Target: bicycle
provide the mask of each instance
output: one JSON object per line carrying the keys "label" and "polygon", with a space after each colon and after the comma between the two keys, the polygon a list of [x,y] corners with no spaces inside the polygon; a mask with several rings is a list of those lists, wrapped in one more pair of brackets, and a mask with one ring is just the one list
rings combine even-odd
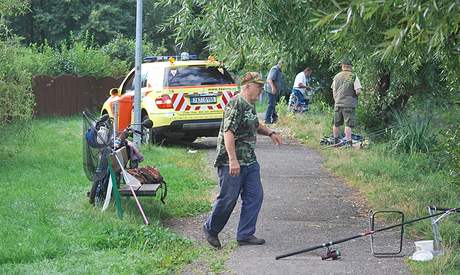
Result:
{"label": "bicycle", "polygon": [[121,179],[122,166],[129,169],[138,168],[139,164],[144,158],[137,149],[127,138],[131,136],[135,133],[142,135],[146,132],[144,129],[150,129],[153,125],[152,121],[148,119],[142,122],[142,131],[137,131],[132,128],[133,124],[130,125],[117,135],[113,131],[112,123],[108,115],[104,115],[99,118],[95,117],[88,112],[82,112],[84,120],[83,134],[84,142],[83,140],[84,169],[88,179],[92,182],[90,191],[88,192],[89,202],[96,207],[102,205],[107,196],[107,192],[110,176],[110,170],[112,168],[118,183]]}

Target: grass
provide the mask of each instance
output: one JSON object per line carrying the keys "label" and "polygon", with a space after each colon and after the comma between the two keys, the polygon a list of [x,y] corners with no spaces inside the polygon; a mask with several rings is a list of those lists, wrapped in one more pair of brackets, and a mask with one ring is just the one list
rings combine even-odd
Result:
{"label": "grass", "polygon": [[[388,144],[371,143],[366,150],[355,150],[324,148],[319,145],[319,140],[324,136],[329,136],[332,130],[331,126],[332,112],[316,112],[314,106],[311,107],[313,111],[306,114],[289,114],[280,110],[281,117],[278,125],[287,127],[291,135],[296,137],[309,146],[318,150],[326,157],[325,165],[335,174],[344,178],[353,186],[358,188],[367,200],[370,207],[376,209],[392,209],[403,210],[407,219],[428,215],[426,205],[437,205],[441,207],[459,207],[460,191],[458,180],[445,171],[431,169],[429,154],[417,153],[408,154],[392,152],[388,148]],[[413,274],[458,274],[460,267],[460,226],[456,223],[459,217],[457,216],[441,221],[441,234],[444,243],[448,248],[446,255],[429,262],[419,263],[407,260]],[[426,220],[405,228],[413,239],[433,239],[430,222]]]}
{"label": "grass", "polygon": [[186,217],[209,211],[211,191],[216,184],[210,177],[205,151],[190,155],[185,148],[167,148],[150,146],[142,150],[146,158],[143,164],[158,166],[169,185],[167,205],[163,206],[156,197],[141,198],[141,202],[152,225],[145,226],[133,200],[123,200],[124,219],[117,219],[113,206],[103,213],[89,205],[86,193],[91,186],[84,174],[81,157],[81,118],[65,119],[45,119],[32,122],[25,136],[18,136],[15,127],[10,127],[3,133],[0,151],[0,214],[2,221],[0,229],[0,274],[56,273],[101,274],[119,273],[132,274],[168,274],[178,272],[183,266],[196,261],[205,261],[212,272],[222,271],[225,252],[217,253],[192,241],[179,236],[161,225],[161,218]]}
{"label": "grass", "polygon": [[265,113],[267,109],[268,103],[268,94],[264,92],[262,92],[261,96],[260,96],[258,101],[256,103],[256,109],[258,113]]}

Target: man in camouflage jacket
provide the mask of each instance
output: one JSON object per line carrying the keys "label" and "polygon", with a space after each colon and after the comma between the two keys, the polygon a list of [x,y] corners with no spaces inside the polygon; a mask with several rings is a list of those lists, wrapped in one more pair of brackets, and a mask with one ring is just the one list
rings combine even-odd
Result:
{"label": "man in camouflage jacket", "polygon": [[282,141],[280,135],[259,122],[254,105],[262,91],[264,82],[260,78],[259,73],[249,72],[243,78],[241,84],[241,92],[229,102],[225,108],[224,115],[217,142],[217,157],[214,165],[218,170],[220,192],[214,203],[212,211],[203,225],[206,238],[210,245],[217,248],[221,247],[218,235],[226,224],[233,210],[240,195],[243,201],[236,239],[239,245],[264,245],[265,240],[254,236],[258,214],[262,204],[263,196],[263,191],[260,176],[260,168],[255,155],[256,134],[268,135],[275,144],[279,145]]}

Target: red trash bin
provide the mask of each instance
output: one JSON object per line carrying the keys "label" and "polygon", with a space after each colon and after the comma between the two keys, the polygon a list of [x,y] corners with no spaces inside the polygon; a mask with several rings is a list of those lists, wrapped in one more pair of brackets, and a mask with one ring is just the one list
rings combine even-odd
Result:
{"label": "red trash bin", "polygon": [[131,124],[131,119],[133,107],[133,97],[135,96],[128,94],[123,94],[118,100],[119,109],[118,124],[118,131],[121,132]]}

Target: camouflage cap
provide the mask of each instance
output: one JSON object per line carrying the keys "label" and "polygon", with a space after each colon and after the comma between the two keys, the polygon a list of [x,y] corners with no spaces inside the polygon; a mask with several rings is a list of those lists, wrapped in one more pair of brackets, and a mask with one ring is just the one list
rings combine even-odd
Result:
{"label": "camouflage cap", "polygon": [[254,72],[247,72],[243,77],[241,81],[241,86],[243,86],[252,83],[260,84],[264,84],[264,82],[261,78],[259,74],[260,73]]}
{"label": "camouflage cap", "polygon": [[340,63],[341,64],[346,65],[350,65],[351,67],[352,63],[351,60],[347,57],[343,57]]}

